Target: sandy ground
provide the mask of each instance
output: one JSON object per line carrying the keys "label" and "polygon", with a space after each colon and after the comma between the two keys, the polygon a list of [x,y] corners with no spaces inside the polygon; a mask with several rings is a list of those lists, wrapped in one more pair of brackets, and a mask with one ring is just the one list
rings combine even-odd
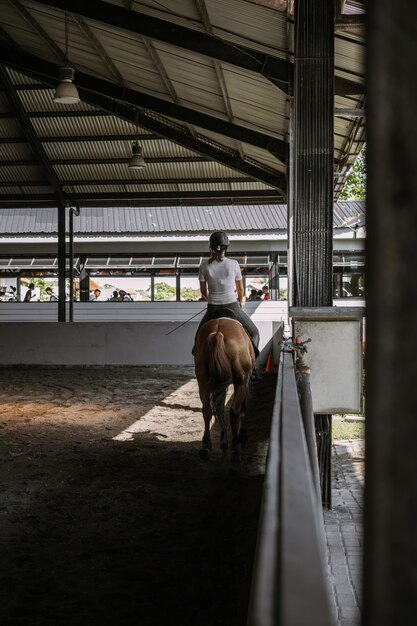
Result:
{"label": "sandy ground", "polygon": [[233,464],[229,455],[220,455],[217,428],[213,429],[214,452],[206,465],[197,460],[204,426],[193,368],[0,369],[0,564],[0,622],[2,626],[133,625],[153,625],[244,626],[247,607],[275,379],[271,374],[252,386],[248,409],[248,442],[239,465]]}

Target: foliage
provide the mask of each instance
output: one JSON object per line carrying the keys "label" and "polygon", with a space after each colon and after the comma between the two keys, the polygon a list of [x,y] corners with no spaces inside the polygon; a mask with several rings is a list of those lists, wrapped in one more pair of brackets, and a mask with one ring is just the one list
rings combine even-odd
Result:
{"label": "foliage", "polygon": [[[43,277],[33,277],[28,278],[21,278],[21,286],[24,287],[29,288],[29,284],[33,282],[35,289],[39,289],[40,296],[40,300],[45,300],[50,298],[46,296],[45,291],[46,288],[51,286],[50,281],[46,281]],[[25,294],[25,289],[22,292],[22,299]]]}
{"label": "foliage", "polygon": [[154,293],[154,297],[155,301],[169,301],[176,300],[176,288],[163,282],[159,282],[155,284]]}
{"label": "foliage", "polygon": [[358,156],[348,177],[344,187],[340,195],[340,200],[366,200],[366,146],[364,146]]}
{"label": "foliage", "polygon": [[190,287],[184,287],[181,291],[181,300],[186,301],[198,301],[200,292],[197,290]]}

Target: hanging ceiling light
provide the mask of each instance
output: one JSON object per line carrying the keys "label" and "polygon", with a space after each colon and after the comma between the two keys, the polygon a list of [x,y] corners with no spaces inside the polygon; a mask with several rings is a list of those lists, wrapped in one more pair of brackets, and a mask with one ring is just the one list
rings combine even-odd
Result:
{"label": "hanging ceiling light", "polygon": [[130,169],[142,169],[146,167],[146,163],[143,156],[142,152],[142,148],[137,139],[132,145],[132,156],[129,162],[128,167]]}
{"label": "hanging ceiling light", "polygon": [[55,91],[53,101],[60,104],[75,104],[80,102],[78,91],[73,82],[75,74],[75,70],[68,63],[68,27],[67,14],[65,14],[65,56],[66,66],[60,68],[59,73],[60,82]]}

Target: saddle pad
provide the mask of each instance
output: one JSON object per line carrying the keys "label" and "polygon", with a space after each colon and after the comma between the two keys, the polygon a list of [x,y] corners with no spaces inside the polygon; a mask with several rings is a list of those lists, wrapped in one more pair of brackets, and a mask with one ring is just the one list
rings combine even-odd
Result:
{"label": "saddle pad", "polygon": [[238,323],[242,326],[243,326],[241,322],[238,320],[234,318],[226,317],[217,317],[219,318],[215,318],[219,320],[224,319]]}

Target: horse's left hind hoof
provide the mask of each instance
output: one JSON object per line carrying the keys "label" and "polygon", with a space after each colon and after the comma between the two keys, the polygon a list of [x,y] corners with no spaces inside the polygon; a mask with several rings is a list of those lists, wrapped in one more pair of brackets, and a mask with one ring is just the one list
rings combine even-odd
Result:
{"label": "horse's left hind hoof", "polygon": [[207,462],[210,456],[210,453],[208,449],[206,448],[202,448],[199,452],[199,458],[201,462]]}

